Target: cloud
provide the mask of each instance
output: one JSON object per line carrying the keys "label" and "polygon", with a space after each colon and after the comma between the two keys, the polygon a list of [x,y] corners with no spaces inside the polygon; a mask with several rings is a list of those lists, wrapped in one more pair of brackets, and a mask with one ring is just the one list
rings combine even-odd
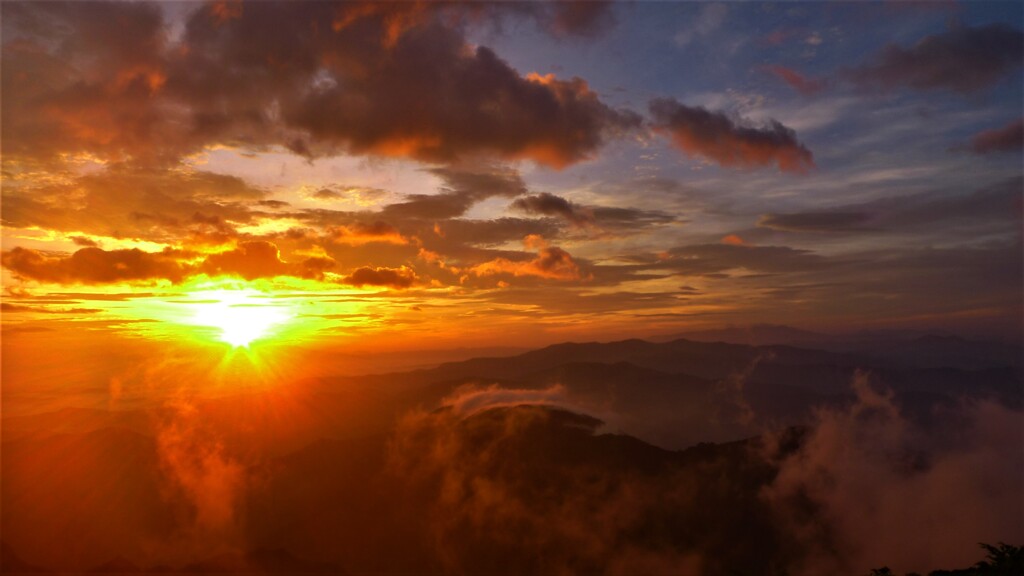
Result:
{"label": "cloud", "polygon": [[527,248],[536,248],[538,252],[537,257],[528,261],[514,261],[507,258],[499,258],[473,266],[467,271],[476,276],[506,275],[519,276],[533,276],[541,278],[567,281],[585,279],[590,277],[582,274],[578,264],[569,253],[557,247],[549,247],[544,240],[537,236],[528,236],[523,240]]}
{"label": "cloud", "polygon": [[558,216],[575,225],[582,225],[593,224],[594,220],[593,213],[563,198],[546,192],[517,199],[509,206],[513,209],[532,215]]}
{"label": "cloud", "polygon": [[[425,506],[422,515],[429,542],[443,563],[441,572],[474,573],[500,570],[518,573],[625,573],[718,574],[755,573],[767,566],[782,567],[790,553],[788,538],[774,527],[769,508],[756,497],[756,479],[771,470],[741,445],[733,453],[689,451],[682,453],[665,451],[624,436],[596,434],[603,422],[590,416],[537,405],[518,405],[480,410],[468,416],[448,408],[407,414],[394,432],[389,452],[389,477],[400,481],[409,506]],[[550,395],[549,391],[509,391],[509,398]],[[735,534],[755,535],[737,541]]]}
{"label": "cloud", "polygon": [[9,183],[5,180],[3,217],[5,226],[24,228],[34,227],[115,238],[138,238],[164,243],[178,243],[184,234],[219,236],[221,242],[234,236],[234,225],[250,224],[258,214],[255,201],[263,200],[265,191],[249,185],[238,177],[195,171],[133,169],[126,166],[111,166],[105,170],[71,179],[16,179]]}
{"label": "cloud", "polygon": [[526,193],[527,189],[518,172],[509,168],[483,166],[478,168],[458,167],[431,168],[430,173],[443,179],[439,194],[414,194],[406,196],[405,201],[386,205],[381,212],[382,216],[389,218],[402,218],[449,219],[465,214],[474,204],[495,196],[513,197]]}
{"label": "cloud", "polygon": [[790,232],[880,232],[933,231],[936,224],[944,224],[942,232],[947,238],[956,231],[963,229],[973,236],[973,229],[984,228],[990,233],[1015,229],[1020,219],[1013,215],[1019,212],[1019,193],[1022,182],[1020,178],[1012,178],[963,194],[944,195],[937,192],[930,192],[885,198],[863,203],[839,206],[827,211],[762,214],[758,221],[758,226]]}
{"label": "cloud", "polygon": [[176,253],[170,250],[158,253],[150,253],[135,249],[106,251],[91,247],[81,249],[69,256],[54,256],[22,247],[16,247],[9,251],[4,251],[0,260],[2,264],[20,278],[45,282],[94,284],[154,280],[168,280],[179,283],[189,272],[189,268],[178,261]]}
{"label": "cloud", "polygon": [[415,273],[412,269],[403,266],[399,268],[373,267],[362,267],[355,270],[350,274],[344,277],[342,281],[347,284],[360,287],[367,286],[376,286],[403,289],[411,287],[418,279]]}
{"label": "cloud", "polygon": [[557,407],[577,413],[595,415],[592,405],[585,407],[569,398],[566,388],[558,384],[542,389],[516,389],[504,388],[496,384],[483,387],[477,386],[462,387],[441,401],[441,406],[448,408],[461,417],[468,417],[483,411],[498,408],[514,407],[524,405]]}
{"label": "cloud", "polygon": [[20,247],[2,253],[2,264],[20,278],[55,283],[105,284],[163,280],[176,283],[200,274],[211,276],[236,276],[249,280],[282,276],[322,279],[325,272],[335,267],[337,263],[331,258],[316,256],[290,263],[282,260],[277,245],[264,241],[241,242],[235,249],[208,255],[199,264],[190,264],[200,255],[168,248],[160,252],[147,252],[137,249],[107,251],[99,248],[83,248],[70,255],[52,255]]}
{"label": "cloud", "polygon": [[754,246],[744,243],[725,242],[716,244],[689,245],[672,248],[663,254],[659,265],[675,269],[682,274],[706,275],[740,268],[753,271],[772,272],[791,272],[817,270],[828,265],[828,260],[810,251],[782,246]]}
{"label": "cloud", "polygon": [[265,241],[241,242],[236,249],[208,255],[198,268],[198,272],[213,276],[229,275],[241,277],[248,280],[289,275],[299,277],[321,279],[325,271],[337,265],[332,259],[322,257],[311,257],[297,263],[288,263],[280,259],[280,252],[275,244]]}
{"label": "cloud", "polygon": [[777,230],[821,232],[859,229],[871,219],[869,214],[862,212],[808,212],[784,214],[771,213],[762,215],[757,222],[758,226]]}
{"label": "cloud", "polygon": [[781,462],[777,477],[762,493],[780,515],[780,522],[800,538],[808,556],[793,574],[862,573],[885,564],[898,573],[973,564],[977,556],[976,542],[1019,541],[1024,537],[1024,502],[1020,490],[1024,460],[1020,436],[1021,413],[987,401],[965,403],[937,414],[937,423],[930,427],[904,417],[890,393],[876,389],[866,374],[859,374],[852,382],[857,401],[847,409],[820,409],[799,450]]}
{"label": "cloud", "polygon": [[100,312],[103,309],[89,308],[57,308],[37,306],[27,306],[14,304],[3,301],[0,305],[0,311],[8,313],[20,313],[24,312],[54,314],[90,314]]}
{"label": "cloud", "polygon": [[350,226],[333,227],[328,231],[332,242],[356,246],[371,243],[386,243],[398,245],[406,245],[409,241],[400,234],[398,230],[389,224],[381,221],[370,223],[357,223]]}
{"label": "cloud", "polygon": [[615,19],[611,9],[614,3],[609,1],[573,0],[562,0],[558,2],[539,4],[532,6],[548,8],[552,12],[550,28],[554,33],[574,36],[589,37],[597,36],[615,24]]}
{"label": "cloud", "polygon": [[[101,3],[88,10],[79,4],[25,4],[5,10],[5,28],[17,31],[17,42],[5,44],[4,117],[5,156],[56,159],[63,153],[164,165],[205,147],[221,144],[259,150],[278,145],[303,155],[368,154],[441,162],[484,156],[531,160],[559,168],[591,157],[609,137],[640,126],[638,115],[610,108],[582,80],[520,74],[485,46],[470,47],[461,28],[446,18],[444,10],[417,3],[332,5],[315,3],[260,2],[226,13],[206,4],[192,12],[180,38],[167,34],[168,25],[155,5]],[[603,4],[573,3],[539,10],[553,18],[554,26],[572,33],[596,28],[606,12]]]}
{"label": "cloud", "polygon": [[1024,61],[1024,33],[1003,23],[977,27],[957,27],[945,32],[925,37],[910,48],[889,44],[868,63],[847,72],[847,76],[856,82],[866,86],[888,88],[907,87],[919,90],[945,89],[964,94],[974,93],[990,88],[1004,78],[1016,73]]}
{"label": "cloud", "polygon": [[170,418],[159,426],[156,437],[156,446],[162,475],[176,495],[181,495],[190,504],[192,515],[189,538],[196,546],[223,549],[239,542],[241,523],[239,511],[243,504],[248,481],[244,465],[227,454],[222,444],[203,423],[195,406],[185,401],[172,402]]}
{"label": "cloud", "polygon": [[971,138],[970,149],[977,154],[986,154],[998,152],[1012,152],[1024,148],[1024,118],[1013,121],[1003,127],[983,131],[976,134]]}
{"label": "cloud", "polygon": [[[309,44],[309,49],[290,59],[298,65],[295,91],[282,95],[284,126],[296,132],[302,145],[294,149],[316,155],[343,150],[350,153],[405,157],[429,161],[452,161],[482,154],[512,159],[527,158],[558,168],[585,159],[601,145],[608,134],[639,125],[639,119],[629,113],[616,111],[604,105],[582,80],[521,75],[484,46],[470,48],[460,33],[429,16],[414,22],[398,36],[377,44],[365,41],[368,32],[385,29],[395,21],[386,14],[373,14]],[[248,44],[264,36],[270,26],[304,30],[311,19],[327,28],[332,20],[329,6],[322,15],[307,6],[265,3],[246,11],[242,18],[219,27],[193,19],[195,33],[187,40],[199,50],[212,49],[219,68],[242,75],[266,70],[262,61],[232,61],[230,55],[239,49],[287,53],[271,44],[262,49]],[[326,62],[326,68],[316,68],[312,62]],[[227,50],[216,52],[227,41]],[[500,110],[491,103],[502,102]]]}
{"label": "cloud", "polygon": [[792,69],[777,65],[764,66],[764,69],[779,78],[796,91],[805,96],[812,96],[821,92],[825,87],[825,81],[808,78]]}
{"label": "cloud", "polygon": [[722,113],[711,112],[701,107],[688,107],[672,99],[657,99],[650,102],[650,110],[656,130],[670,137],[674,145],[686,154],[701,156],[726,167],[756,167],[776,164],[781,171],[803,173],[814,166],[812,153],[797,139],[794,131],[773,120],[761,128],[747,127],[738,124]]}
{"label": "cloud", "polygon": [[585,206],[573,203],[562,197],[546,192],[518,198],[510,204],[509,208],[526,214],[559,217],[576,229],[584,229],[588,235],[605,233],[631,235],[643,233],[647,229],[677,221],[675,217],[666,212],[655,210],[646,210],[608,206]]}

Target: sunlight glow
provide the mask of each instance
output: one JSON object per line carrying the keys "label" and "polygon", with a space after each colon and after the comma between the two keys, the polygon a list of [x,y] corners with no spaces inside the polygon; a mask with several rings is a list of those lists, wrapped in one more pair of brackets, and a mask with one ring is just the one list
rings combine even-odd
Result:
{"label": "sunlight glow", "polygon": [[220,330],[219,339],[235,347],[246,347],[255,340],[269,337],[273,330],[291,319],[293,315],[284,306],[262,302],[261,298],[263,294],[255,290],[245,289],[241,290],[214,290],[190,294],[199,301],[191,305],[193,313],[192,323],[216,328]]}

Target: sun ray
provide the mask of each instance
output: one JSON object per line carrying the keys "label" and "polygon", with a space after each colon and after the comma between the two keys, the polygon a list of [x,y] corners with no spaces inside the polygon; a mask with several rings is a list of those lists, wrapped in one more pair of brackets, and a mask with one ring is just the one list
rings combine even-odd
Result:
{"label": "sun ray", "polygon": [[268,302],[264,294],[252,289],[242,289],[234,290],[220,289],[191,293],[196,302],[189,305],[192,313],[188,323],[211,327],[218,330],[217,339],[234,347],[247,347],[254,341],[268,338],[295,316],[284,304]]}

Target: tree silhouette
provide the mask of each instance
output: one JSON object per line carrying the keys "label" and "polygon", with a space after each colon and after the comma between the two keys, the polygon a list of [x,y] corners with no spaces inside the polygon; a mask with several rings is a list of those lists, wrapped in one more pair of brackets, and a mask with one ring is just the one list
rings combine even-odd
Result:
{"label": "tree silhouette", "polygon": [[1024,547],[1009,545],[1000,541],[997,547],[983,542],[978,544],[987,551],[987,559],[978,562],[973,567],[979,574],[999,576],[1008,575],[1024,575]]}
{"label": "tree silhouette", "polygon": [[[978,562],[968,568],[948,570],[935,570],[929,573],[929,576],[1024,576],[1024,547],[1010,545],[1000,541],[997,546],[979,542],[980,547],[985,550],[987,554],[986,559]],[[871,570],[868,576],[897,576],[890,568],[885,566]],[[915,573],[909,573],[904,576],[920,576]]]}

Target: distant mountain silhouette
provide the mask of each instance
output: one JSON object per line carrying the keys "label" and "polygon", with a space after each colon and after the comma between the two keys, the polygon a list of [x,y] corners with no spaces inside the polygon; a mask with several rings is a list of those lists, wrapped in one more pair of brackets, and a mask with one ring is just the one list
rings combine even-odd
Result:
{"label": "distant mountain silhouette", "polygon": [[[630,341],[557,344],[511,357],[477,358],[409,372],[313,379],[288,387],[193,398],[186,418],[171,405],[121,411],[75,408],[4,418],[2,518],[4,571],[56,570],[113,573],[151,572],[500,573],[635,571],[648,573],[773,574],[797,563],[806,550],[768,508],[762,491],[774,480],[779,459],[797,449],[816,409],[838,410],[854,402],[849,383],[860,370],[893,393],[898,410],[925,431],[942,429],[962,399],[990,398],[1012,408],[1021,406],[1021,370],[1010,363],[972,369],[890,361],[850,348],[823,350],[781,344],[751,345],[678,339],[665,342]],[[231,525],[219,528],[241,545],[226,547],[196,528],[197,502],[191,491],[209,491],[231,507]],[[159,434],[168,430],[196,435],[184,452],[197,458],[183,476],[174,477],[160,451]],[[956,339],[940,337],[906,341],[911,350],[957,348],[973,361],[981,356]],[[177,557],[150,557],[153,542],[189,542]],[[229,494],[213,473],[227,464],[243,479]],[[811,502],[793,503],[802,517],[817,521]],[[780,439],[764,431],[788,430]],[[204,461],[207,448],[219,457]]]}
{"label": "distant mountain silhouette", "polygon": [[951,335],[902,330],[887,330],[837,335],[818,333],[780,325],[756,324],[682,333],[653,339],[658,342],[686,339],[705,342],[723,342],[755,346],[784,345],[855,354],[869,358],[871,365],[885,365],[912,368],[956,368],[972,370],[1006,366],[1019,369],[1024,361],[1020,342],[1000,342],[973,340]]}

